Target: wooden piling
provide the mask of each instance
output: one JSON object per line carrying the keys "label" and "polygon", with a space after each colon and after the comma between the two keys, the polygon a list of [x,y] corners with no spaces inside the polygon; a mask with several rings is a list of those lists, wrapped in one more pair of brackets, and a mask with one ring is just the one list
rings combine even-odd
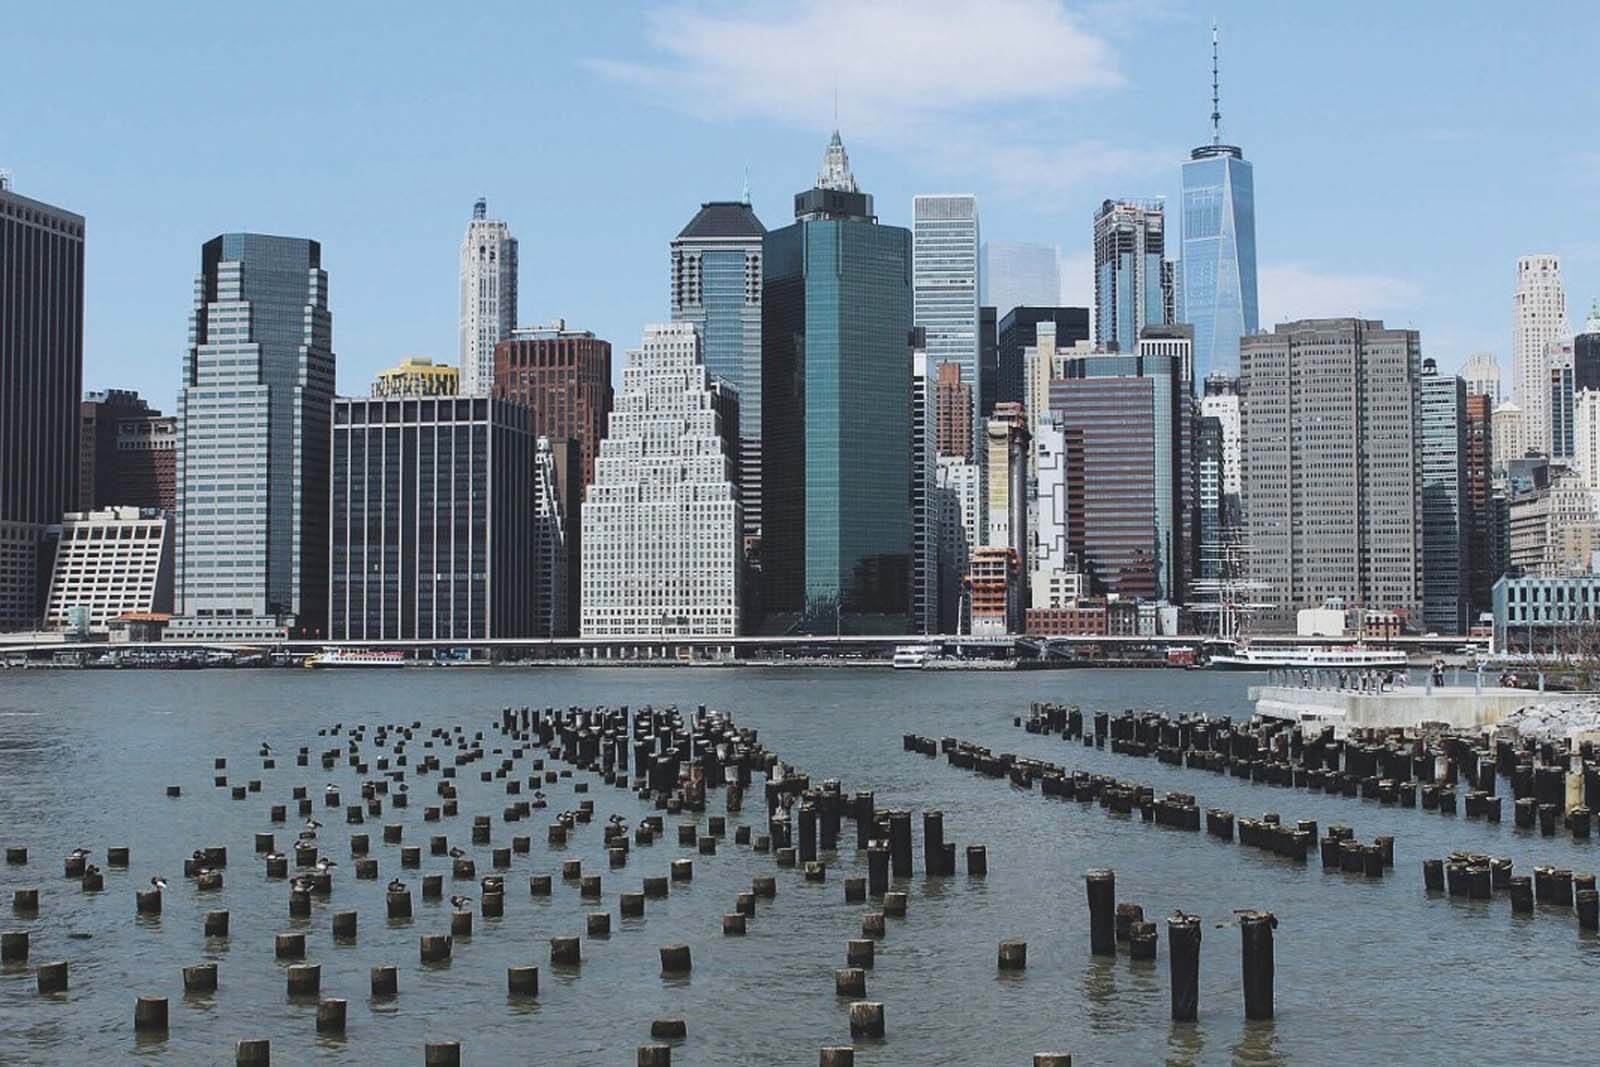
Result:
{"label": "wooden piling", "polygon": [[1274,976],[1273,931],[1277,924],[1275,916],[1270,913],[1250,911],[1240,914],[1243,983],[1246,1018],[1252,1020],[1272,1019],[1273,1015],[1273,980]]}
{"label": "wooden piling", "polygon": [[1086,879],[1090,921],[1091,953],[1095,955],[1116,955],[1116,923],[1115,882],[1114,872],[1109,869],[1094,869],[1087,872]]}

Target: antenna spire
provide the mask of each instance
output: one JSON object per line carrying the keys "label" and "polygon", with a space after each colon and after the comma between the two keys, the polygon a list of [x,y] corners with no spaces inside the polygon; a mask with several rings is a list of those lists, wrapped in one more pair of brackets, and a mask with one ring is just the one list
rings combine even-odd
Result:
{"label": "antenna spire", "polygon": [[1212,126],[1212,142],[1214,146],[1220,144],[1219,72],[1218,49],[1219,39],[1217,22],[1213,18],[1212,29],[1213,69],[1212,100],[1213,109],[1210,117]]}
{"label": "antenna spire", "polygon": [[751,196],[748,165],[746,165],[744,172],[744,181],[741,199],[741,203],[745,206],[750,206],[751,202]]}

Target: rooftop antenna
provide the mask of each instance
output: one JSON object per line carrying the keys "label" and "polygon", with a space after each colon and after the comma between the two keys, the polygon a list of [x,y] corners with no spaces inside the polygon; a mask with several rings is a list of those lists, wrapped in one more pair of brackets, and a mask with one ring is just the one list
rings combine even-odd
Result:
{"label": "rooftop antenna", "polygon": [[1213,63],[1213,74],[1212,97],[1213,109],[1211,115],[1211,119],[1213,138],[1212,145],[1220,145],[1220,122],[1218,56],[1218,29],[1217,22],[1213,18],[1212,29]]}
{"label": "rooftop antenna", "polygon": [[744,171],[744,181],[741,199],[741,203],[747,207],[751,205],[751,196],[748,165],[746,165]]}
{"label": "rooftop antenna", "polygon": [[475,201],[473,209],[473,218],[481,220],[486,218],[486,198],[480,197]]}
{"label": "rooftop antenna", "polygon": [[6,191],[10,189],[12,182],[12,172],[8,169],[4,168],[0,168],[0,191]]}

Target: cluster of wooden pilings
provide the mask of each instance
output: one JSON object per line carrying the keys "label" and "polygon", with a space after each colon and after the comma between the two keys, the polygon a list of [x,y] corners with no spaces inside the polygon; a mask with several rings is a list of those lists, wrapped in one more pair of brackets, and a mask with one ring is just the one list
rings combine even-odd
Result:
{"label": "cluster of wooden pilings", "polygon": [[1537,909],[1550,914],[1575,915],[1579,931],[1600,931],[1600,895],[1596,889],[1596,875],[1592,873],[1575,873],[1569,868],[1546,865],[1534,866],[1531,876],[1515,874],[1512,859],[1476,853],[1455,852],[1445,859],[1431,858],[1422,862],[1425,891],[1430,897],[1446,895],[1451,898],[1484,901],[1502,898],[1507,900],[1513,915],[1534,915]]}

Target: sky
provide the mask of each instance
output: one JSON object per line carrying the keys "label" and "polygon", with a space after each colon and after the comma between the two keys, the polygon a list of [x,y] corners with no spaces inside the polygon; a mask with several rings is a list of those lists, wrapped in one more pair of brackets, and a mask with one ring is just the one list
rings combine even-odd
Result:
{"label": "sky", "polygon": [[87,217],[85,389],[134,388],[168,411],[175,405],[201,243],[220,232],[244,230],[318,238],[329,277],[340,392],[365,393],[373,373],[411,353],[457,361],[457,249],[477,196],[520,238],[520,321],[594,330],[621,352],[637,345],[644,325],[667,319],[668,243],[704,200],[737,198],[747,173],[756,211],[770,229],[790,222],[793,194],[811,186],[836,115],[856,176],[885,223],[908,225],[915,193],[976,193],[984,238],[1058,245],[1067,293],[1089,304],[1092,211],[1104,197],[1165,195],[1175,216],[1180,162],[1209,139],[1211,19],[1221,23],[1223,141],[1242,146],[1255,171],[1262,325],[1307,316],[1359,315],[1421,330],[1423,354],[1454,370],[1473,351],[1495,353],[1508,382],[1515,257],[1535,252],[1561,255],[1573,328],[1600,294],[1600,95],[1592,71],[1600,9],[1589,3],[1282,4],[1021,0],[811,0],[807,3],[368,3],[10,3],[0,13],[6,91],[0,94],[0,159],[16,191]]}

